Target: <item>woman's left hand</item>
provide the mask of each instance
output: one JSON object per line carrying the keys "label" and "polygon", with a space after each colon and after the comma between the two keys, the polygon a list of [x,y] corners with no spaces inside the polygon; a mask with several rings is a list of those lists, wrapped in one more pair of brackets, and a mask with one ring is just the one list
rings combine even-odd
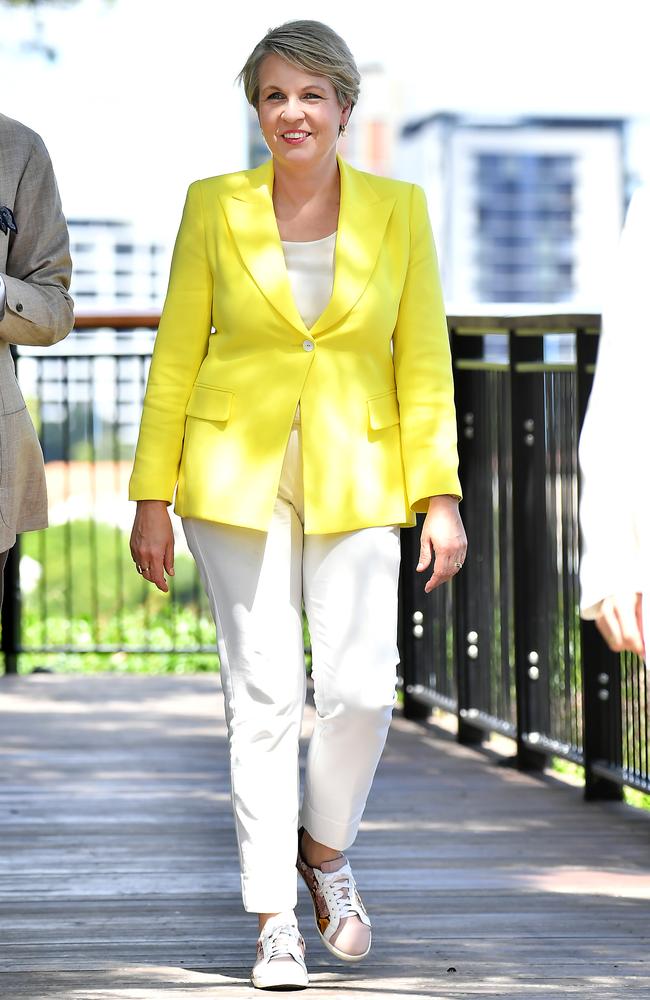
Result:
{"label": "woman's left hand", "polygon": [[462,566],[465,560],[467,548],[467,539],[458,507],[458,500],[449,495],[430,497],[428,511],[422,528],[419,561],[416,568],[416,572],[424,572],[434,559],[433,573],[426,583],[424,590],[428,593],[454,576]]}
{"label": "woman's left hand", "polygon": [[641,593],[623,592],[606,597],[601,603],[595,623],[611,650],[615,652],[629,651],[643,658],[646,657],[643,629],[643,597]]}

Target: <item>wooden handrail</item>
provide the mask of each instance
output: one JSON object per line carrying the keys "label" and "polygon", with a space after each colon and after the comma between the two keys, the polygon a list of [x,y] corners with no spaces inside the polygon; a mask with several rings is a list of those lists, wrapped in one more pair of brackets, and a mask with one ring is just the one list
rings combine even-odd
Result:
{"label": "wooden handrail", "polygon": [[151,311],[125,312],[106,311],[90,312],[81,312],[75,313],[75,329],[82,330],[89,330],[102,328],[121,329],[133,329],[137,328],[156,329],[160,319],[160,309]]}
{"label": "wooden handrail", "polygon": [[[498,331],[521,330],[534,330],[544,332],[562,332],[574,329],[600,329],[600,313],[592,310],[570,311],[565,305],[554,309],[545,304],[538,304],[527,307],[492,304],[478,306],[473,310],[461,310],[453,307],[448,315],[448,325],[461,333],[464,328],[470,331],[477,329]],[[121,311],[83,311],[75,314],[75,328],[79,330],[89,330],[101,328],[124,329],[134,329],[138,328],[157,329],[161,310]]]}

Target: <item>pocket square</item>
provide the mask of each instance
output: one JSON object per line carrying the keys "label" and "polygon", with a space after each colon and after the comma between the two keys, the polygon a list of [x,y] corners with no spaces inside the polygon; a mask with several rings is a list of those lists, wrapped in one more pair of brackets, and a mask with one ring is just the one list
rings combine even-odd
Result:
{"label": "pocket square", "polygon": [[5,206],[1,206],[0,209],[0,228],[5,235],[11,230],[16,234],[18,231],[15,219],[12,210]]}

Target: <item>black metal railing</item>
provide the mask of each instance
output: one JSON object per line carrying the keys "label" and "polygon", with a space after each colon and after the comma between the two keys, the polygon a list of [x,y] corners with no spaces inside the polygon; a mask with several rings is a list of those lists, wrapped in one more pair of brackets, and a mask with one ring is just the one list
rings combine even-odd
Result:
{"label": "black metal railing", "polygon": [[127,487],[158,314],[79,317],[73,335],[56,347],[20,351],[17,361],[19,379],[39,434],[47,467],[50,519],[48,530],[24,534],[12,552],[6,574],[8,596],[3,609],[2,647],[7,671],[16,670],[19,654],[28,665],[57,666],[74,662],[74,654],[102,654],[107,666],[119,668],[126,655],[155,653],[185,657],[188,665],[215,663],[214,628],[194,564],[186,548],[178,519],[173,518],[177,543],[176,574],[170,582],[170,596],[166,598],[136,575],[128,544],[133,508],[127,501]]}
{"label": "black metal railing", "polygon": [[[649,791],[648,691],[645,669],[639,658],[609,654],[592,624],[578,620],[578,437],[589,394],[598,343],[599,316],[592,316],[450,317],[456,384],[464,518],[470,542],[467,564],[453,585],[424,596],[422,578],[414,573],[419,532],[404,531],[400,603],[400,641],[405,714],[423,717],[434,705],[457,715],[459,740],[479,743],[490,730],[516,739],[518,766],[541,769],[551,754],[585,765],[587,797],[619,797],[623,783]],[[127,544],[132,513],[125,494],[158,315],[80,317],[75,334],[54,348],[22,350],[17,361],[20,379],[40,434],[48,470],[51,528],[24,535],[8,560],[1,633],[5,670],[17,670],[19,655],[27,668],[100,653],[118,670],[125,657],[156,652],[216,666],[212,621],[193,563],[178,532],[177,572],[167,599],[135,575]]]}
{"label": "black metal railing", "polygon": [[451,588],[426,595],[412,571],[418,547],[417,532],[404,532],[400,629],[406,714],[418,718],[435,706],[457,713],[459,740],[479,743],[491,730],[516,739],[518,766],[538,770],[554,755],[585,765],[587,797],[620,797],[623,783],[648,792],[648,694],[645,667],[637,657],[611,655],[591,623],[581,622],[578,615],[579,499],[578,440],[592,381],[598,342],[599,316],[451,317],[461,473],[465,497],[462,508],[470,546],[465,567]]}

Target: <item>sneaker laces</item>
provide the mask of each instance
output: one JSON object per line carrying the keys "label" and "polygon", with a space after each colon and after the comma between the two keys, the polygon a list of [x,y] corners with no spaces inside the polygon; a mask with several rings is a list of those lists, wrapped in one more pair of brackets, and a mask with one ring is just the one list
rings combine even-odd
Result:
{"label": "sneaker laces", "polygon": [[289,956],[294,957],[293,953],[296,948],[300,951],[299,933],[297,925],[289,923],[280,924],[273,928],[267,938],[269,949],[268,959],[271,960],[275,958]]}
{"label": "sneaker laces", "polygon": [[350,916],[358,916],[358,910],[353,904],[354,879],[348,864],[335,872],[322,872],[322,879],[324,886],[329,892],[342,920]]}

